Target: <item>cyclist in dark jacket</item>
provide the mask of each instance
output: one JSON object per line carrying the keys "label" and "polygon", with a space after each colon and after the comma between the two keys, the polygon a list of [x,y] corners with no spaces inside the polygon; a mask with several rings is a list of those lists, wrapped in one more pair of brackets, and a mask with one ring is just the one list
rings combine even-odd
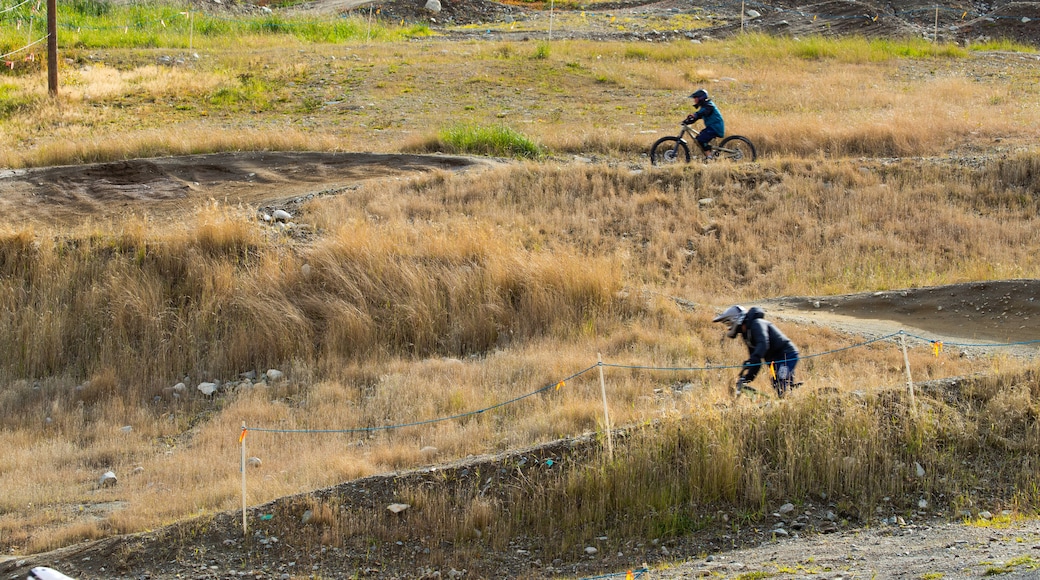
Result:
{"label": "cyclist in dark jacket", "polygon": [[684,125],[693,123],[699,120],[703,119],[705,127],[696,137],[697,142],[706,158],[711,158],[712,152],[710,141],[716,137],[721,138],[725,136],[725,129],[724,120],[721,113],[708,94],[704,89],[699,89],[690,95],[698,109],[695,113],[691,114],[683,121]]}
{"label": "cyclist in dark jacket", "polygon": [[772,323],[764,319],[765,311],[757,306],[746,311],[742,306],[736,305],[729,308],[712,321],[730,324],[730,329],[726,336],[734,339],[739,332],[749,350],[749,357],[743,364],[741,375],[737,383],[737,394],[748,383],[754,380],[763,367],[769,368],[773,387],[779,397],[783,397],[794,385],[794,370],[799,360],[799,352],[795,345]]}

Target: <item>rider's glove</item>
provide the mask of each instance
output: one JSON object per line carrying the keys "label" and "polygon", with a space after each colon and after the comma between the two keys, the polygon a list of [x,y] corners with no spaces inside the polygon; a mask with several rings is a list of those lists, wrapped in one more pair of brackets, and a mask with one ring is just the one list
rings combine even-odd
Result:
{"label": "rider's glove", "polygon": [[681,124],[686,125],[688,125],[694,123],[696,119],[695,119],[693,115],[689,115],[683,120]]}

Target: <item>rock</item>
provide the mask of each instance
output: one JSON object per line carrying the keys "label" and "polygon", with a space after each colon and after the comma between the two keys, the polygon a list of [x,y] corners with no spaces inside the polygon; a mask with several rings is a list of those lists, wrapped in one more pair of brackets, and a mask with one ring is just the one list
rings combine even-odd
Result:
{"label": "rock", "polygon": [[121,433],[131,433],[133,430],[132,426],[127,425],[120,428]]}
{"label": "rock", "polygon": [[762,14],[757,11],[752,9],[750,9],[746,11],[746,15],[748,19],[755,19],[760,17],[761,15]]}
{"label": "rock", "polygon": [[794,505],[791,503],[784,503],[779,509],[779,513],[782,515],[786,515],[794,511]]}
{"label": "rock", "polygon": [[403,512],[411,507],[409,504],[395,503],[390,505],[386,508],[391,512],[397,514]]}
{"label": "rock", "polygon": [[251,467],[258,468],[262,466],[262,462],[260,458],[254,456],[247,459],[247,464]]}
{"label": "rock", "polygon": [[920,478],[924,477],[926,472],[922,465],[918,462],[915,462],[915,472],[918,478]]}
{"label": "rock", "polygon": [[588,555],[590,556],[594,555],[598,553],[598,549],[592,546],[588,546],[584,548],[584,552]]}
{"label": "rock", "polygon": [[313,510],[306,510],[302,515],[301,519],[301,523],[305,525],[309,523],[313,518]]}
{"label": "rock", "polygon": [[198,385],[197,389],[205,395],[210,397],[217,389],[217,384],[212,382],[203,382]]}
{"label": "rock", "polygon": [[106,471],[99,479],[99,487],[106,488],[110,487],[114,487],[117,483],[117,478],[114,472],[110,471]]}
{"label": "rock", "polygon": [[277,221],[283,222],[291,220],[293,216],[290,213],[280,209],[279,209],[272,212],[272,217]]}
{"label": "rock", "polygon": [[30,570],[29,578],[44,580],[72,580],[74,579],[61,573],[51,568],[45,567],[35,567]]}
{"label": "rock", "polygon": [[438,0],[427,0],[424,7],[427,11],[434,13],[439,13],[441,10],[441,2]]}
{"label": "rock", "polygon": [[284,374],[282,371],[275,369],[269,369],[265,375],[270,382],[276,382],[284,378]]}

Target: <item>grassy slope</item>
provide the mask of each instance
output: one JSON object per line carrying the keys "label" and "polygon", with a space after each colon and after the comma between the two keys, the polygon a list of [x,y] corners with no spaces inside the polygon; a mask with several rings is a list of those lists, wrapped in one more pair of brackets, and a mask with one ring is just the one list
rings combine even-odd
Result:
{"label": "grassy slope", "polygon": [[[560,158],[572,153],[605,155],[610,164],[564,166],[550,159],[496,170],[478,178],[438,175],[409,184],[386,184],[306,209],[324,236],[305,248],[267,238],[234,209],[199,218],[204,227],[187,232],[134,223],[71,232],[13,228],[3,236],[5,324],[5,379],[0,398],[5,421],[0,543],[16,550],[34,550],[230,507],[237,501],[236,474],[218,467],[234,460],[240,421],[325,428],[441,417],[526,394],[589,365],[595,353],[635,364],[683,366],[739,361],[739,345],[719,342],[709,307],[686,312],[665,297],[671,293],[713,304],[760,296],[853,291],[1004,277],[1036,277],[1036,153],[1023,150],[978,169],[948,164],[859,165],[844,156],[939,155],[968,141],[999,147],[1032,137],[1038,96],[1035,67],[1000,74],[1015,58],[941,54],[902,58],[861,41],[837,42],[826,50],[755,37],[714,46],[557,43],[545,50],[530,44],[421,42],[264,45],[249,39],[230,49],[215,42],[174,68],[153,64],[171,49],[70,51],[58,104],[42,98],[38,74],[5,78],[5,94],[23,101],[3,123],[4,164],[16,166],[234,148],[393,150],[439,148],[441,130],[458,123],[510,126]],[[251,491],[255,501],[427,460],[418,450],[430,444],[450,458],[582,432],[598,427],[597,382],[589,375],[565,389],[490,418],[359,438],[366,445],[343,451],[344,440],[256,440],[255,452],[283,470]],[[758,168],[692,167],[651,173],[629,171],[649,142],[687,112],[682,96],[703,83],[715,92],[733,130],[752,136],[768,156]],[[850,405],[810,448],[786,450],[810,458],[839,439],[854,447],[847,454],[878,454],[865,472],[828,471],[865,511],[889,488],[870,474],[910,460],[909,440],[953,466],[948,440],[970,440],[982,420],[975,417],[952,436],[929,422],[896,437],[875,420],[884,407]],[[730,372],[683,375],[634,371],[611,378],[618,424],[688,415],[708,401],[725,407]],[[901,358],[889,347],[814,361],[804,371],[844,392],[901,382]],[[198,380],[276,366],[289,370],[291,380],[273,389],[241,391],[215,400],[149,402],[187,371]],[[752,415],[767,422],[761,432],[707,413],[695,434],[725,434],[772,455],[763,441],[799,446],[802,440],[770,427],[829,414],[811,403]],[[918,351],[911,360],[920,378],[957,375],[1017,362],[936,358]],[[745,498],[739,508],[756,514],[765,481],[740,480],[705,493]],[[94,491],[97,471],[141,465],[147,475],[112,490]],[[793,330],[806,353],[854,342],[817,327]],[[809,470],[789,474],[782,491],[792,497],[829,486]],[[64,508],[119,500],[129,507],[90,521]],[[664,489],[688,476],[679,470],[625,489],[633,499],[644,485]],[[697,398],[650,396],[686,379],[696,384]],[[1006,381],[1033,406],[1038,388],[1029,374]],[[592,493],[633,479],[626,474],[585,481]],[[301,264],[317,264],[320,279],[301,284]],[[733,464],[731,456],[703,457],[711,469]],[[1005,431],[1032,425],[1012,412]],[[983,400],[1006,400],[1001,381]],[[987,116],[977,117],[978,93],[987,95]],[[648,441],[635,456],[663,453]],[[572,521],[594,522],[604,514],[595,510]],[[845,428],[871,436],[841,438]],[[51,505],[42,515],[26,506]]]}

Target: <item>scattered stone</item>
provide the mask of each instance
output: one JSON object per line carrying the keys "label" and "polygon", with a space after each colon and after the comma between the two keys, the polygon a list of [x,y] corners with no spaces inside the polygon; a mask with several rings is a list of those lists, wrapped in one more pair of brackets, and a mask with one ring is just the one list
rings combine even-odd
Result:
{"label": "scattered stone", "polygon": [[410,504],[395,503],[390,505],[386,508],[391,512],[397,514],[402,512],[410,508]]}
{"label": "scattered stone", "polygon": [[105,488],[114,487],[117,483],[117,477],[113,471],[107,471],[103,473],[99,479],[99,487]]}
{"label": "scattered stone", "polygon": [[262,460],[259,458],[254,456],[247,459],[247,463],[250,467],[257,468],[262,467]]}
{"label": "scattered stone", "polygon": [[267,380],[271,382],[276,382],[284,378],[284,374],[282,371],[275,369],[269,369],[266,373]]}
{"label": "scattered stone", "polygon": [[210,396],[217,391],[217,384],[213,382],[201,382],[196,388],[205,395]]}

